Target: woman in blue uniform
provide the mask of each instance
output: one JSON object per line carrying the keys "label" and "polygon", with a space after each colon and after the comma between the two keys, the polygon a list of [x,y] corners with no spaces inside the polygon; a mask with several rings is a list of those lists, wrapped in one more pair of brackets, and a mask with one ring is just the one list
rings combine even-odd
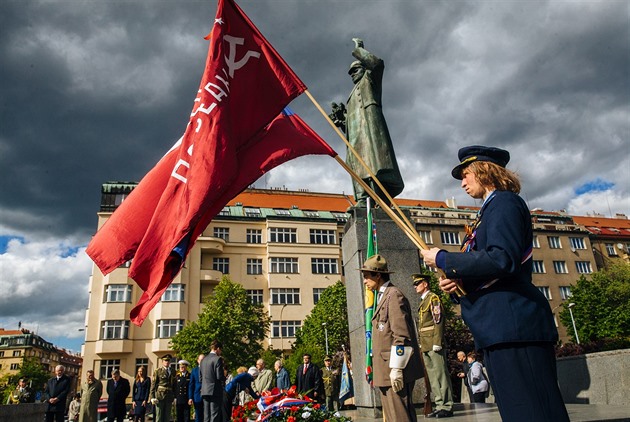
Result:
{"label": "woman in blue uniform", "polygon": [[498,148],[481,146],[469,146],[459,150],[460,163],[451,171],[454,178],[461,180],[461,186],[472,198],[484,200],[475,222],[469,226],[461,252],[449,252],[435,248],[421,251],[425,264],[442,269],[447,277],[440,280],[440,288],[446,292],[454,293],[459,283],[467,294],[461,298],[461,314],[474,337],[477,349],[483,350],[485,363],[501,416],[504,421],[570,421],[557,384],[556,362],[554,348],[558,335],[548,301],[532,283],[532,225],[529,210],[520,196],[520,182],[516,174],[504,168],[510,159],[509,152]]}

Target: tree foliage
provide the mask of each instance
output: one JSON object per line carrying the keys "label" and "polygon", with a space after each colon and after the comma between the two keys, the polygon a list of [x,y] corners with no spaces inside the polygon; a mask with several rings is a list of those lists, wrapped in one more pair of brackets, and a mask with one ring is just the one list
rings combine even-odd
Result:
{"label": "tree foliage", "polygon": [[215,339],[223,343],[223,356],[231,370],[241,366],[250,367],[263,353],[262,343],[269,331],[270,319],[262,304],[255,304],[250,301],[244,288],[240,285],[231,281],[229,277],[225,276],[206,300],[202,311],[199,315],[197,321],[191,321],[179,332],[171,340],[172,347],[179,356],[191,362],[195,362],[198,354],[208,354],[210,343]]}
{"label": "tree foliage", "polygon": [[302,363],[302,357],[304,353],[312,354],[312,361],[321,366],[326,353],[326,333],[328,338],[328,346],[329,354],[333,355],[343,351],[344,346],[348,352],[350,348],[346,292],[346,288],[342,281],[338,281],[324,290],[318,302],[304,321],[301,329],[297,332],[295,341],[292,347],[292,354],[285,365],[289,373],[293,376],[298,365]]}
{"label": "tree foliage", "polygon": [[630,265],[620,262],[611,265],[608,269],[604,269],[594,273],[588,278],[583,274],[571,288],[572,297],[563,304],[563,309],[559,314],[560,320],[568,330],[567,330],[574,343],[576,340],[568,304],[576,303],[572,310],[578,335],[581,342],[593,342],[604,339],[621,340],[630,340]]}
{"label": "tree foliage", "polygon": [[42,390],[43,384],[51,377],[51,373],[47,371],[42,365],[39,359],[33,356],[25,357],[17,373],[11,375],[7,374],[0,379],[0,384],[4,384],[4,388],[2,390],[1,403],[6,403],[9,394],[17,387],[19,379],[25,378],[34,391]]}

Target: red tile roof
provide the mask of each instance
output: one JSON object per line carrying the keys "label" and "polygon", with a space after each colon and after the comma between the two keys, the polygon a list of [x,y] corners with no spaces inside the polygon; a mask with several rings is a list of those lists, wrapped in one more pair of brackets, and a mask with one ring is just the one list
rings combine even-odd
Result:
{"label": "red tile roof", "polygon": [[597,235],[617,237],[626,237],[630,236],[630,220],[626,219],[608,218],[603,217],[573,216],[573,220],[578,224],[587,227],[588,230]]}

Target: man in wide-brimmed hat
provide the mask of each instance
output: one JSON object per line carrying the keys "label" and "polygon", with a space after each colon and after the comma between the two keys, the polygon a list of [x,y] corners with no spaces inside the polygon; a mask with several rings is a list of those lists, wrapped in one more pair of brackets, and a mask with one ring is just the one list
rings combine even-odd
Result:
{"label": "man in wide-brimmed hat", "polygon": [[410,303],[401,291],[390,282],[390,272],[385,258],[377,254],[367,259],[360,270],[362,273],[364,286],[377,293],[377,304],[372,321],[373,384],[380,390],[385,419],[389,421],[417,421],[412,398],[415,381],[422,376],[422,369],[416,333]]}

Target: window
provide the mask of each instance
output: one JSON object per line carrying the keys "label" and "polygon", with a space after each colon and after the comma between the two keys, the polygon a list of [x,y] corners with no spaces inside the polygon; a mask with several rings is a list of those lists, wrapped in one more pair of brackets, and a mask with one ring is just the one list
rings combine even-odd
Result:
{"label": "window", "polygon": [[538,286],[538,288],[548,301],[552,299],[549,287],[547,286]]}
{"label": "window", "polygon": [[4,351],[0,351],[0,357],[4,357]]}
{"label": "window", "polygon": [[544,263],[542,260],[533,260],[533,273],[542,274],[546,273]]}
{"label": "window", "polygon": [[427,244],[431,244],[433,243],[431,231],[426,230],[421,230],[417,233],[419,233],[421,237]]}
{"label": "window", "polygon": [[20,350],[15,350],[17,351],[13,351],[13,357],[17,357],[21,356],[21,352],[23,351]]}
{"label": "window", "polygon": [[262,259],[254,258],[247,258],[246,265],[246,270],[248,275],[259,275],[263,273],[263,263]]}
{"label": "window", "polygon": [[548,236],[548,240],[549,246],[551,249],[557,249],[561,248],[561,244],[560,239],[558,236]]}
{"label": "window", "polygon": [[588,274],[592,273],[592,269],[591,264],[589,261],[576,261],[576,268],[578,273],[583,274]]}
{"label": "window", "polygon": [[290,211],[286,209],[274,209],[276,215],[283,216],[290,216]]}
{"label": "window", "polygon": [[170,338],[172,337],[183,328],[184,324],[184,319],[165,319],[163,320],[158,320],[157,331],[157,338]]}
{"label": "window", "polygon": [[112,284],[106,286],[106,302],[131,302],[131,294],[132,286],[123,284]]}
{"label": "window", "polygon": [[611,243],[606,243],[605,245],[608,256],[617,256],[617,252],[615,249],[614,245]]}
{"label": "window", "polygon": [[344,223],[348,220],[348,215],[344,213],[334,212],[332,212],[333,217],[339,222]]}
{"label": "window", "polygon": [[219,213],[218,215],[221,216],[229,216],[231,215],[230,208],[228,207],[224,207]]}
{"label": "window", "polygon": [[247,229],[246,232],[246,242],[249,243],[258,244],[262,243],[262,230],[258,229]]}
{"label": "window", "polygon": [[319,217],[319,213],[316,211],[303,211],[304,215],[307,217],[313,218],[317,218]]}
{"label": "window", "polygon": [[553,261],[554,269],[557,274],[563,274],[568,273],[567,267],[565,261]]}
{"label": "window", "polygon": [[272,326],[272,337],[277,338],[295,337],[296,332],[301,326],[301,322],[296,320],[294,321],[273,321]]}
{"label": "window", "polygon": [[336,244],[336,231],[332,230],[314,229],[310,229],[310,243],[315,244]]}
{"label": "window", "polygon": [[100,368],[99,379],[106,379],[111,376],[111,372],[115,369],[120,369],[120,359],[111,359],[107,360],[100,360]]}
{"label": "window", "polygon": [[439,212],[431,212],[431,217],[439,218],[443,218],[445,217],[445,213]]}
{"label": "window", "polygon": [[123,320],[109,320],[101,322],[101,339],[105,340],[108,339],[128,339],[129,321]]}
{"label": "window", "polygon": [[283,258],[280,257],[276,258],[270,258],[270,273],[298,273],[298,262],[297,258]]}
{"label": "window", "polygon": [[458,232],[442,232],[440,233],[441,237],[441,240],[442,244],[451,245],[460,245],[459,234]]}
{"label": "window", "polygon": [[149,359],[147,358],[136,358],[135,368],[136,374],[140,367],[144,367],[145,371],[145,376],[149,376],[148,369]]}
{"label": "window", "polygon": [[338,274],[338,270],[337,259],[333,258],[311,258],[312,272],[314,274]]}
{"label": "window", "polygon": [[247,295],[251,303],[255,304],[262,303],[263,303],[263,290],[261,289],[256,289],[254,290],[247,290]]}
{"label": "window", "polygon": [[297,238],[296,229],[290,228],[269,228],[269,242],[278,243],[297,243]]}
{"label": "window", "polygon": [[314,304],[317,304],[322,295],[324,290],[326,289],[322,288],[313,288],[313,300]]}
{"label": "window", "polygon": [[229,258],[215,258],[217,257],[213,258],[213,270],[218,271],[224,274],[229,274]]}
{"label": "window", "polygon": [[163,294],[161,300],[164,302],[184,302],[185,285],[180,283],[172,283],[166,290]]}
{"label": "window", "polygon": [[533,238],[533,248],[540,248],[540,244],[539,239],[537,235],[534,235]]}
{"label": "window", "polygon": [[257,217],[261,217],[261,210],[258,208],[244,208],[245,216],[248,217],[252,217],[256,218]]}
{"label": "window", "polygon": [[219,238],[225,240],[223,241],[229,242],[229,228],[223,227],[215,227],[213,230],[213,237]]}
{"label": "window", "polygon": [[564,300],[566,300],[572,296],[571,289],[571,287],[569,286],[561,286],[559,287],[561,298]]}
{"label": "window", "polygon": [[10,364],[10,370],[18,370],[19,368],[19,363],[14,363]]}
{"label": "window", "polygon": [[275,288],[271,290],[271,304],[300,304],[300,288]]}
{"label": "window", "polygon": [[580,237],[569,237],[570,247],[574,249],[586,249],[584,238]]}

